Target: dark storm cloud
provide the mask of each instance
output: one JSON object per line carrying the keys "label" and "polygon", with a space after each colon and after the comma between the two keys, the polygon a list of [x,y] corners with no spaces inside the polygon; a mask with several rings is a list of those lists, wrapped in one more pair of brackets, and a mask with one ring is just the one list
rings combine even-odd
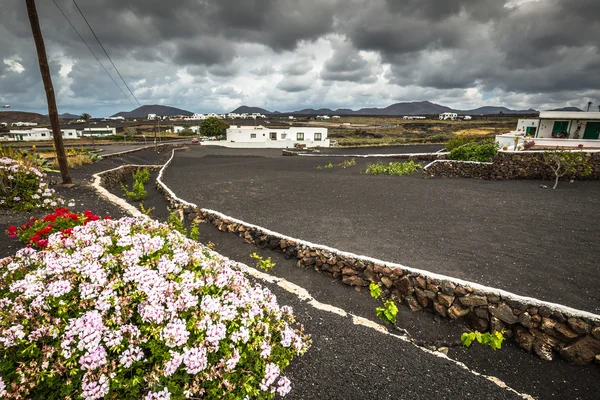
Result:
{"label": "dark storm cloud", "polygon": [[344,81],[360,83],[372,83],[377,79],[368,61],[362,57],[354,47],[348,43],[342,43],[336,47],[331,58],[326,61],[320,74],[321,78],[328,81]]}
{"label": "dark storm cloud", "polygon": [[[322,85],[373,84],[385,66],[387,80],[400,86],[421,88],[427,93],[462,93],[468,88],[526,94],[561,101],[574,93],[597,93],[600,89],[600,25],[597,21],[600,10],[599,0],[543,0],[528,2],[508,0],[180,0],[169,2],[162,0],[77,0],[80,6],[128,82],[142,82],[138,88],[140,95],[158,93],[160,85],[176,81],[178,72],[183,70],[194,77],[195,90],[232,86],[225,81],[241,76],[279,79],[272,96],[306,91],[306,95],[318,97],[317,86]],[[73,93],[72,103],[79,97],[102,103],[111,98],[129,104],[99,66],[51,1],[37,1],[49,56],[66,59],[74,66],[68,76],[56,79],[57,90]],[[0,13],[0,98],[39,101],[39,69],[23,0],[1,0]],[[70,0],[56,0],[98,55],[103,54]],[[329,42],[333,51],[318,57],[297,50],[299,46]],[[5,64],[4,59],[18,60],[26,70],[19,74]],[[382,63],[362,57],[360,51],[375,51]],[[356,101],[363,101],[363,91],[351,94]],[[56,77],[61,66],[56,61],[51,68]],[[244,88],[234,88],[246,95]],[[320,70],[319,77],[310,72]]]}
{"label": "dark storm cloud", "polygon": [[235,55],[235,50],[232,43],[222,38],[213,38],[206,40],[187,40],[176,43],[176,53],[173,60],[177,65],[209,65],[222,64],[231,60]]}
{"label": "dark storm cloud", "polygon": [[315,79],[311,76],[308,76],[291,76],[283,78],[277,85],[277,88],[286,92],[292,93],[301,92],[309,89],[314,83]]}

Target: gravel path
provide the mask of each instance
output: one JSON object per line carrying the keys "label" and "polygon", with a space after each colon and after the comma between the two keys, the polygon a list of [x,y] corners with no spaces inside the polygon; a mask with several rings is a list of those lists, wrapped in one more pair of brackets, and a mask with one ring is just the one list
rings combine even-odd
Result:
{"label": "gravel path", "polygon": [[456,277],[593,312],[600,312],[600,246],[600,216],[597,211],[600,206],[600,182],[561,183],[557,190],[539,189],[540,181],[509,181],[497,182],[463,179],[422,179],[419,173],[403,177],[372,176],[361,174],[369,160],[358,159],[355,167],[316,170],[316,166],[340,162],[339,158],[282,157],[273,151],[199,148],[195,147],[187,152],[179,152],[166,174],[165,181],[180,197],[199,205],[290,236],[377,258]]}
{"label": "gravel path", "polygon": [[[496,376],[518,391],[543,399],[594,399],[599,390],[598,366],[577,367],[561,362],[544,362],[508,345],[496,353],[479,346],[466,351],[458,346],[450,348],[450,356],[466,362],[469,369],[461,368],[453,361],[430,354],[411,344],[367,327],[355,325],[351,319],[317,309],[276,285],[260,281],[277,295],[280,303],[292,305],[299,320],[313,339],[312,348],[305,356],[294,361],[286,371],[293,384],[293,389],[287,399],[395,399],[400,398],[423,399],[456,399],[461,398],[516,399],[517,395],[472,372],[474,370]],[[273,273],[307,289],[319,301],[339,307],[360,316],[373,320],[375,303],[364,290],[358,293],[353,289],[312,272],[296,268],[293,260],[284,260],[281,254],[266,252],[247,245],[236,236],[220,232],[210,225],[201,225],[202,242],[215,242],[217,251],[250,265],[249,253],[256,251],[266,257],[271,255],[278,264]],[[101,214],[108,213],[115,217],[122,216],[122,212],[101,198],[86,185],[92,173],[112,168],[122,163],[162,163],[169,153],[157,154],[140,152],[122,158],[110,159],[74,171],[74,178],[81,184],[74,189],[59,189],[64,197],[75,197],[78,209],[89,208]],[[455,341],[462,328],[456,321],[443,321],[427,313],[413,313],[401,306],[398,322],[399,327],[406,330],[418,340],[432,343]],[[154,216],[159,219],[167,218],[166,203],[152,187],[148,187],[149,195],[145,203],[156,208]],[[5,229],[7,224],[27,219],[27,214],[0,215],[0,229]],[[0,257],[13,254],[19,243],[3,239],[0,243]],[[192,175],[188,175],[189,186],[196,182]]]}

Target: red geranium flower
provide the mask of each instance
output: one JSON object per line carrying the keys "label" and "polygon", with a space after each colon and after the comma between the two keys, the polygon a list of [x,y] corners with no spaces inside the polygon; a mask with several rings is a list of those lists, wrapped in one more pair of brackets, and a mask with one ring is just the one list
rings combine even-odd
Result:
{"label": "red geranium flower", "polygon": [[15,238],[17,235],[17,227],[15,226],[10,226],[7,230],[8,233],[11,238]]}

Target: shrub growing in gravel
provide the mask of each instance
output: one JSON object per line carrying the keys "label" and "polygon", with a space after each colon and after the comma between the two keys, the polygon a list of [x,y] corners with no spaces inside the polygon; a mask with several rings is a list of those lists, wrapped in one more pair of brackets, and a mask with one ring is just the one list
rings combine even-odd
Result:
{"label": "shrub growing in gravel", "polygon": [[452,150],[468,143],[476,142],[478,138],[471,136],[464,135],[460,135],[450,139],[445,145],[445,150],[448,151],[452,151]]}
{"label": "shrub growing in gravel", "polygon": [[21,250],[1,267],[0,292],[0,393],[14,398],[153,399],[209,398],[214,399],[272,398],[276,392],[284,396],[290,389],[290,381],[281,374],[294,357],[304,353],[308,347],[308,338],[296,324],[290,307],[281,307],[269,290],[249,281],[231,261],[221,259],[199,244],[157,222],[143,219],[124,218],[119,220],[96,221],[74,228],[71,236],[65,237],[58,233],[50,236],[46,251],[38,252],[30,248]]}
{"label": "shrub growing in gravel", "polygon": [[30,211],[36,209],[49,209],[64,204],[63,200],[56,197],[54,189],[49,188],[44,179],[46,175],[36,168],[21,161],[5,157],[0,158],[0,208],[6,208],[18,211]]}
{"label": "shrub growing in gravel", "polygon": [[390,162],[387,164],[380,162],[374,164],[370,164],[365,172],[365,173],[369,174],[378,175],[393,175],[400,176],[413,173],[417,171],[423,167],[419,164],[415,163],[411,159],[411,161],[400,163],[402,162]]}
{"label": "shrub growing in gravel", "polygon": [[496,142],[492,140],[481,142],[476,142],[468,143],[454,149],[450,153],[450,159],[455,160],[485,162],[489,162],[498,153],[499,146]]}
{"label": "shrub growing in gravel", "polygon": [[[54,233],[59,232],[65,237],[71,234],[74,227],[87,224],[89,222],[102,219],[88,210],[78,214],[72,212],[66,208],[57,208],[54,213],[46,215],[42,218],[32,218],[26,223],[19,227],[15,226],[11,226],[6,230],[10,237],[18,237],[21,242],[35,248],[42,249],[46,248],[49,236]],[[105,219],[111,219],[108,215]]]}

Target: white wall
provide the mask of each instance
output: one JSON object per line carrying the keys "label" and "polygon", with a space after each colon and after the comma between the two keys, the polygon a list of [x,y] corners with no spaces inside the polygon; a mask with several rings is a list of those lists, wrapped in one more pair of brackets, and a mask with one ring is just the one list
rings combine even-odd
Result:
{"label": "white wall", "polygon": [[[53,139],[52,131],[46,128],[36,128],[29,130],[12,130],[5,136],[3,140],[10,141],[21,141],[20,137],[22,136],[22,141],[48,141]],[[67,130],[61,130],[62,135],[63,139],[77,139],[77,132],[73,129],[69,129]]]}
{"label": "white wall", "polygon": [[[178,133],[186,129],[186,127],[180,126],[174,126],[173,132]],[[199,128],[199,126],[191,126],[187,128],[191,129],[195,134],[198,134]]]}
{"label": "white wall", "polygon": [[540,121],[539,119],[519,119],[518,122],[515,132],[522,134],[526,134],[526,128],[529,127],[538,127],[538,125]]}
{"label": "white wall", "polygon": [[79,136],[88,137],[92,136],[97,137],[107,136],[112,135],[116,135],[116,128],[103,127],[96,127],[90,129],[86,128],[79,130],[78,133]]}
{"label": "white wall", "polygon": [[[260,144],[264,147],[271,147],[280,148],[293,147],[295,143],[305,144],[308,148],[317,146],[326,147],[330,147],[330,142],[327,136],[327,128],[303,127],[292,127],[288,129],[283,128],[275,129],[271,129],[260,126],[253,128],[243,127],[239,128],[234,126],[227,130],[227,142],[234,143],[245,143],[254,145]],[[321,133],[321,140],[315,140],[315,135]],[[298,139],[299,132],[303,134],[303,139]],[[273,133],[275,139],[271,139]]]}

